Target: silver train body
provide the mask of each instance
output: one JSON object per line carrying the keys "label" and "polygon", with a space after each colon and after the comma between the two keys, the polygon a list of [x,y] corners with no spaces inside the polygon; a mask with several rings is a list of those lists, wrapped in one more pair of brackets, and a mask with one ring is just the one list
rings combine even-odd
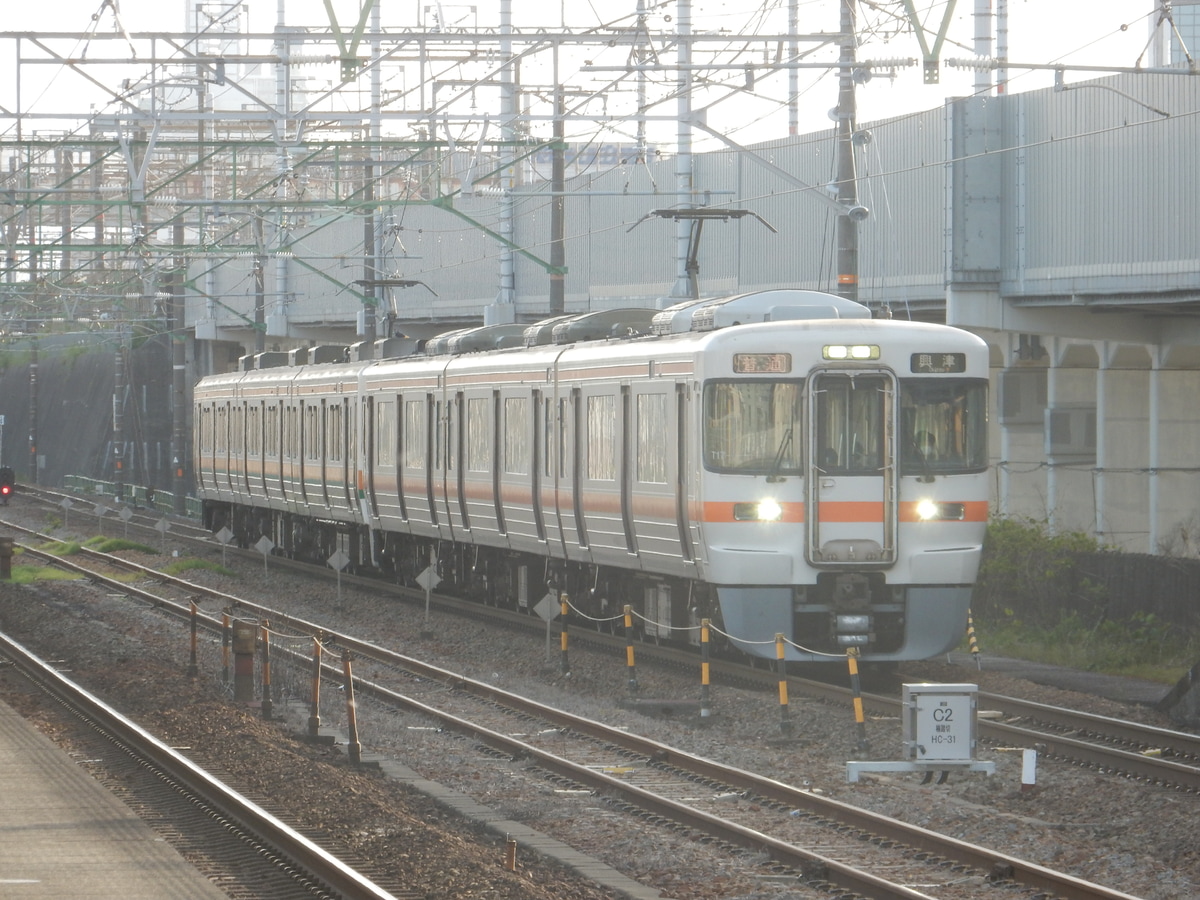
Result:
{"label": "silver train body", "polygon": [[194,457],[206,521],[215,532],[226,526],[244,547],[268,538],[280,554],[384,571],[409,584],[432,565],[442,587],[491,603],[531,608],[566,591],[574,608],[600,621],[633,606],[645,637],[696,642],[704,618],[735,648],[772,659],[782,634],[788,660],[838,660],[855,646],[864,661],[888,662],[936,656],[961,639],[987,521],[987,348],[979,338],[947,326],[871,319],[864,307],[823,293],[782,290],[680,305],[664,311],[630,310],[566,318],[523,328],[495,325],[432,340],[420,354],[363,361],[253,367],[204,379],[195,388]]}

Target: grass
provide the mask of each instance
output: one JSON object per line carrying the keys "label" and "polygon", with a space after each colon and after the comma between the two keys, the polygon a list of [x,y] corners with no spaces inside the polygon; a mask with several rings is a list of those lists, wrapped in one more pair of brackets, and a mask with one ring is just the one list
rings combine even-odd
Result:
{"label": "grass", "polygon": [[160,551],[148,545],[120,538],[108,538],[100,534],[87,540],[83,545],[90,549],[109,554],[125,550],[131,550],[144,553],[158,555]]}
{"label": "grass", "polygon": [[78,580],[83,576],[47,566],[25,565],[13,565],[12,570],[12,576],[9,584],[30,584],[43,581],[68,580]]}
{"label": "grass", "polygon": [[56,556],[69,556],[78,553],[81,545],[77,542],[73,541],[56,541],[43,544],[38,549]]}
{"label": "grass", "polygon": [[233,571],[217,563],[198,559],[181,559],[164,567],[163,571],[171,575],[178,575],[191,570],[207,570],[231,577],[235,575]]}
{"label": "grass", "polygon": [[1148,615],[1134,622],[1121,623],[1104,621],[1097,624],[1088,623],[1077,615],[1063,617],[1053,628],[1032,627],[1013,618],[998,621],[974,620],[976,637],[981,653],[1065,666],[1088,671],[1131,677],[1173,685],[1200,659],[1200,642]]}

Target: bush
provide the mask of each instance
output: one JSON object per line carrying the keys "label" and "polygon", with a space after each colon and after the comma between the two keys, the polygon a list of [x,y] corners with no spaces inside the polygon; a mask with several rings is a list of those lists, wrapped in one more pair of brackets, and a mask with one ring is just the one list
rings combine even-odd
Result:
{"label": "bush", "polygon": [[1101,607],[1097,602],[1103,594],[1103,588],[1080,574],[1076,564],[1077,554],[1102,550],[1095,538],[1080,532],[1049,534],[1047,522],[1028,519],[1005,518],[993,520],[988,526],[978,579],[973,593],[972,608],[976,615],[998,621],[1011,618],[1029,626],[1053,628],[1068,614],[1077,613],[1088,619],[1097,618],[1089,612]]}

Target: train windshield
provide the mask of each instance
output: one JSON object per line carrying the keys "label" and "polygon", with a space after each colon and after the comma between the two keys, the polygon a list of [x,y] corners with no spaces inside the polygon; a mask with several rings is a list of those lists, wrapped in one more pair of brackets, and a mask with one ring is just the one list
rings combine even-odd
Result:
{"label": "train windshield", "polygon": [[891,381],[882,375],[826,373],[821,375],[813,389],[816,395],[816,427],[817,464],[822,471],[858,474],[877,474],[884,466],[886,431],[886,398],[891,386]]}
{"label": "train windshield", "polygon": [[956,473],[981,470],[987,467],[986,431],[987,383],[979,380],[907,379],[901,381],[900,445],[899,450],[901,473],[911,475]]}
{"label": "train windshield", "polygon": [[802,432],[802,383],[798,381],[743,381],[709,382],[704,387],[704,465],[713,470],[754,474],[800,474],[805,444]]}

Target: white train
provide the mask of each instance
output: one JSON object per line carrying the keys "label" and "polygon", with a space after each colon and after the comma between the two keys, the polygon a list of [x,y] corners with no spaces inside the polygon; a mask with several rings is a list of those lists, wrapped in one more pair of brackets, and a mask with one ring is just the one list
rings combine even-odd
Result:
{"label": "white train", "polygon": [[325,562],[341,550],[354,568],[385,570],[408,584],[435,559],[442,586],[496,604],[530,607],[547,595],[567,591],[574,607],[596,617],[615,616],[631,603],[648,637],[696,641],[699,621],[708,617],[736,648],[774,658],[776,635],[785,635],[790,660],[843,659],[848,647],[859,647],[864,660],[885,662],[932,657],[961,639],[987,521],[987,347],[980,338],[947,326],[871,319],[865,307],[821,292],[775,290],[678,305],[666,310],[616,310],[521,326],[487,326],[433,339],[418,354],[361,361],[282,365],[270,354],[245,361],[241,371],[204,378],[195,388],[195,456],[199,492],[210,528],[228,527],[244,547],[268,537],[282,554]]}

